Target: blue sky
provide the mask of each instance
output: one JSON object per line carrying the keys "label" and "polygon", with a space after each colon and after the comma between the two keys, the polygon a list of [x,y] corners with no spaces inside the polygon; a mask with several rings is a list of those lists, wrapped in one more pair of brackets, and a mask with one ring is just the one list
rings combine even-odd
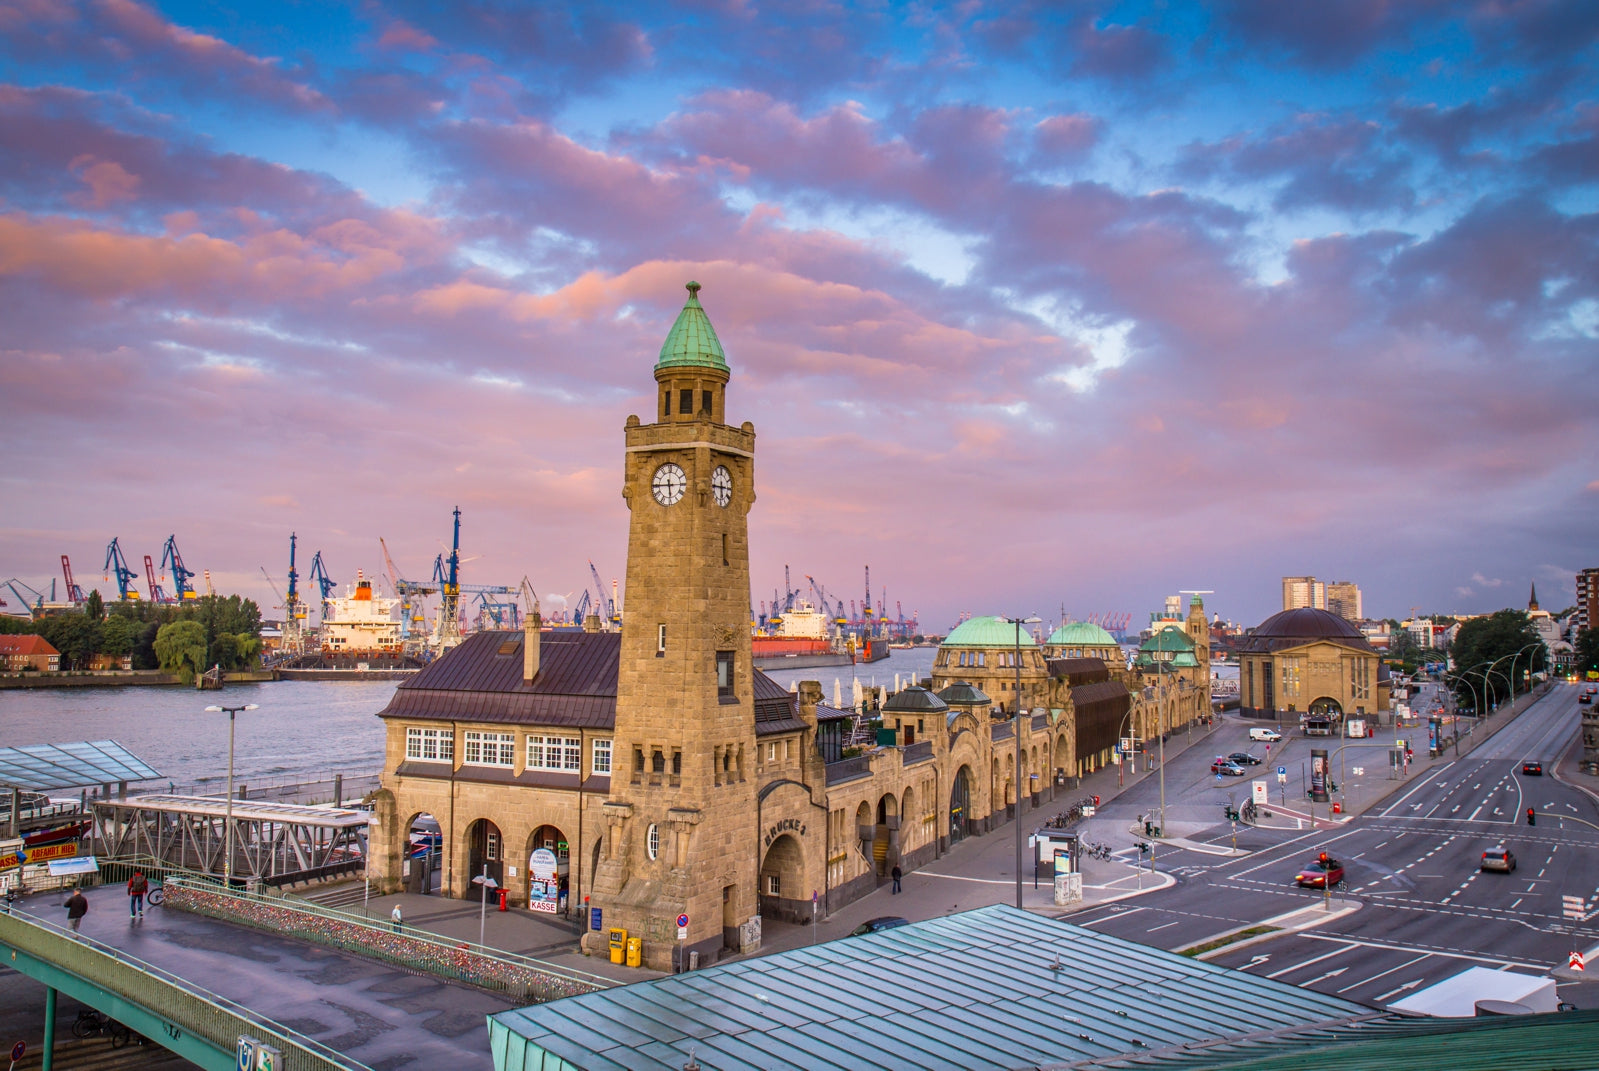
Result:
{"label": "blue sky", "polygon": [[621,576],[627,520],[619,489],[621,419],[649,408],[652,357],[694,277],[735,369],[728,413],[761,431],[760,501],[750,521],[757,601],[787,564],[852,591],[865,564],[935,631],[962,613],[1148,611],[1177,588],[1210,588],[1212,609],[1250,625],[1275,609],[1281,574],[1357,580],[1373,612],[1478,611],[1519,604],[1535,579],[1557,609],[1590,559],[1599,488],[1593,421],[1599,312],[1597,5],[1536,0],[1013,4],[465,4],[235,5],[0,0],[0,297],[13,312],[0,345],[0,424],[8,454],[30,462],[1,477],[0,574],[46,580],[63,552],[96,566],[113,534],[139,555],[171,535],[223,584],[270,601],[257,567],[282,574],[289,530],[323,549],[340,579],[381,570],[380,534],[409,573],[424,572],[460,503],[479,583],[534,581],[555,594],[585,584],[588,559]]}

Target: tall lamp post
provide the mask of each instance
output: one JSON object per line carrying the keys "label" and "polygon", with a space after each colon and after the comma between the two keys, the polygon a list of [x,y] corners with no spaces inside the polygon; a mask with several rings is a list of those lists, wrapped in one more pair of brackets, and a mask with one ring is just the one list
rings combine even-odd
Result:
{"label": "tall lamp post", "polygon": [[1023,887],[1022,876],[1024,856],[1024,841],[1022,825],[1021,783],[1023,754],[1021,730],[1022,726],[1022,711],[1020,661],[1020,629],[1023,624],[1038,623],[1041,619],[1035,615],[1025,618],[1005,618],[1005,622],[1013,624],[1014,631],[1015,711],[1013,720],[1015,740],[1015,768],[1013,774],[1013,788],[1015,796],[1015,852],[1016,856],[1015,905],[1020,911],[1023,905]]}
{"label": "tall lamp post", "polygon": [[225,883],[231,892],[232,886],[233,850],[234,749],[235,733],[235,717],[238,712],[258,709],[258,704],[248,704],[235,707],[214,705],[203,708],[208,712],[226,712],[229,716],[229,733],[225,838],[225,852],[224,871]]}
{"label": "tall lamp post", "polygon": [[[1543,640],[1525,646],[1514,654],[1511,660],[1511,696],[1512,710],[1514,710],[1516,677],[1515,673],[1516,661],[1521,654],[1544,646]],[[1528,673],[1529,681],[1528,691],[1531,692],[1531,670],[1534,660],[1534,656],[1529,655]]]}

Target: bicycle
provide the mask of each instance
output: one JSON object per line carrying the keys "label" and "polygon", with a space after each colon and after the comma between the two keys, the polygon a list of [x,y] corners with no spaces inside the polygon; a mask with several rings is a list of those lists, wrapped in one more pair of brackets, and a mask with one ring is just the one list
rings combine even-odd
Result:
{"label": "bicycle", "polygon": [[103,1035],[109,1037],[113,1048],[119,1048],[128,1044],[132,1037],[132,1033],[129,1027],[91,1008],[85,1008],[80,1010],[71,1030],[75,1037],[82,1039]]}
{"label": "bicycle", "polygon": [[150,885],[145,897],[146,903],[153,907],[162,905],[164,897],[164,888],[161,884]]}

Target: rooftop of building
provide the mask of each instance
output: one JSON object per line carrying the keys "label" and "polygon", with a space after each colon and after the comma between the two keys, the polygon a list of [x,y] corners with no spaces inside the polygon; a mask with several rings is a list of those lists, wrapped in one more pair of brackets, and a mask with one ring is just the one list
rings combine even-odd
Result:
{"label": "rooftop of building", "polygon": [[992,616],[977,616],[964,621],[951,631],[942,643],[940,647],[968,647],[992,649],[1018,646],[1025,648],[1034,648],[1038,645],[1024,626],[1014,625],[1004,618]]}
{"label": "rooftop of building", "polygon": [[1048,646],[1117,646],[1117,641],[1111,634],[1098,624],[1089,622],[1069,622],[1056,629],[1045,642]]}
{"label": "rooftop of building", "polygon": [[0,635],[0,655],[16,656],[55,655],[60,653],[41,636],[34,634],[12,634],[8,635]]}
{"label": "rooftop of building", "polygon": [[706,367],[728,372],[729,367],[721,344],[707,314],[696,298],[701,286],[698,282],[691,281],[685,285],[689,296],[661,348],[656,369],[675,367]]}
{"label": "rooftop of building", "polygon": [[1339,615],[1320,609],[1303,607],[1282,611],[1269,617],[1244,638],[1239,649],[1245,653],[1264,653],[1316,642],[1328,642],[1375,654],[1374,650],[1359,628]]}

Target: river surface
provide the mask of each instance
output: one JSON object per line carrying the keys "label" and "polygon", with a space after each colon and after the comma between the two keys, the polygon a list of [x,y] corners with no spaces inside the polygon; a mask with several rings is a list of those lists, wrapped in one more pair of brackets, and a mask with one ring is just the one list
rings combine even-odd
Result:
{"label": "river surface", "polygon": [[[258,709],[237,714],[235,745],[235,782],[279,783],[317,779],[334,774],[372,775],[382,767],[385,728],[376,714],[387,704],[399,682],[337,682],[283,681],[228,685],[222,692],[201,692],[177,686],[0,690],[0,747],[110,740],[118,742],[179,787],[225,782],[228,750],[228,717],[204,711],[205,706],[257,704]],[[837,690],[846,706],[852,701],[853,681],[893,690],[897,673],[903,686],[930,674],[935,648],[892,650],[890,658],[867,665],[818,667],[780,672],[772,677],[785,688],[802,679],[819,679],[829,703]],[[149,782],[129,788],[165,791],[167,785]]]}

